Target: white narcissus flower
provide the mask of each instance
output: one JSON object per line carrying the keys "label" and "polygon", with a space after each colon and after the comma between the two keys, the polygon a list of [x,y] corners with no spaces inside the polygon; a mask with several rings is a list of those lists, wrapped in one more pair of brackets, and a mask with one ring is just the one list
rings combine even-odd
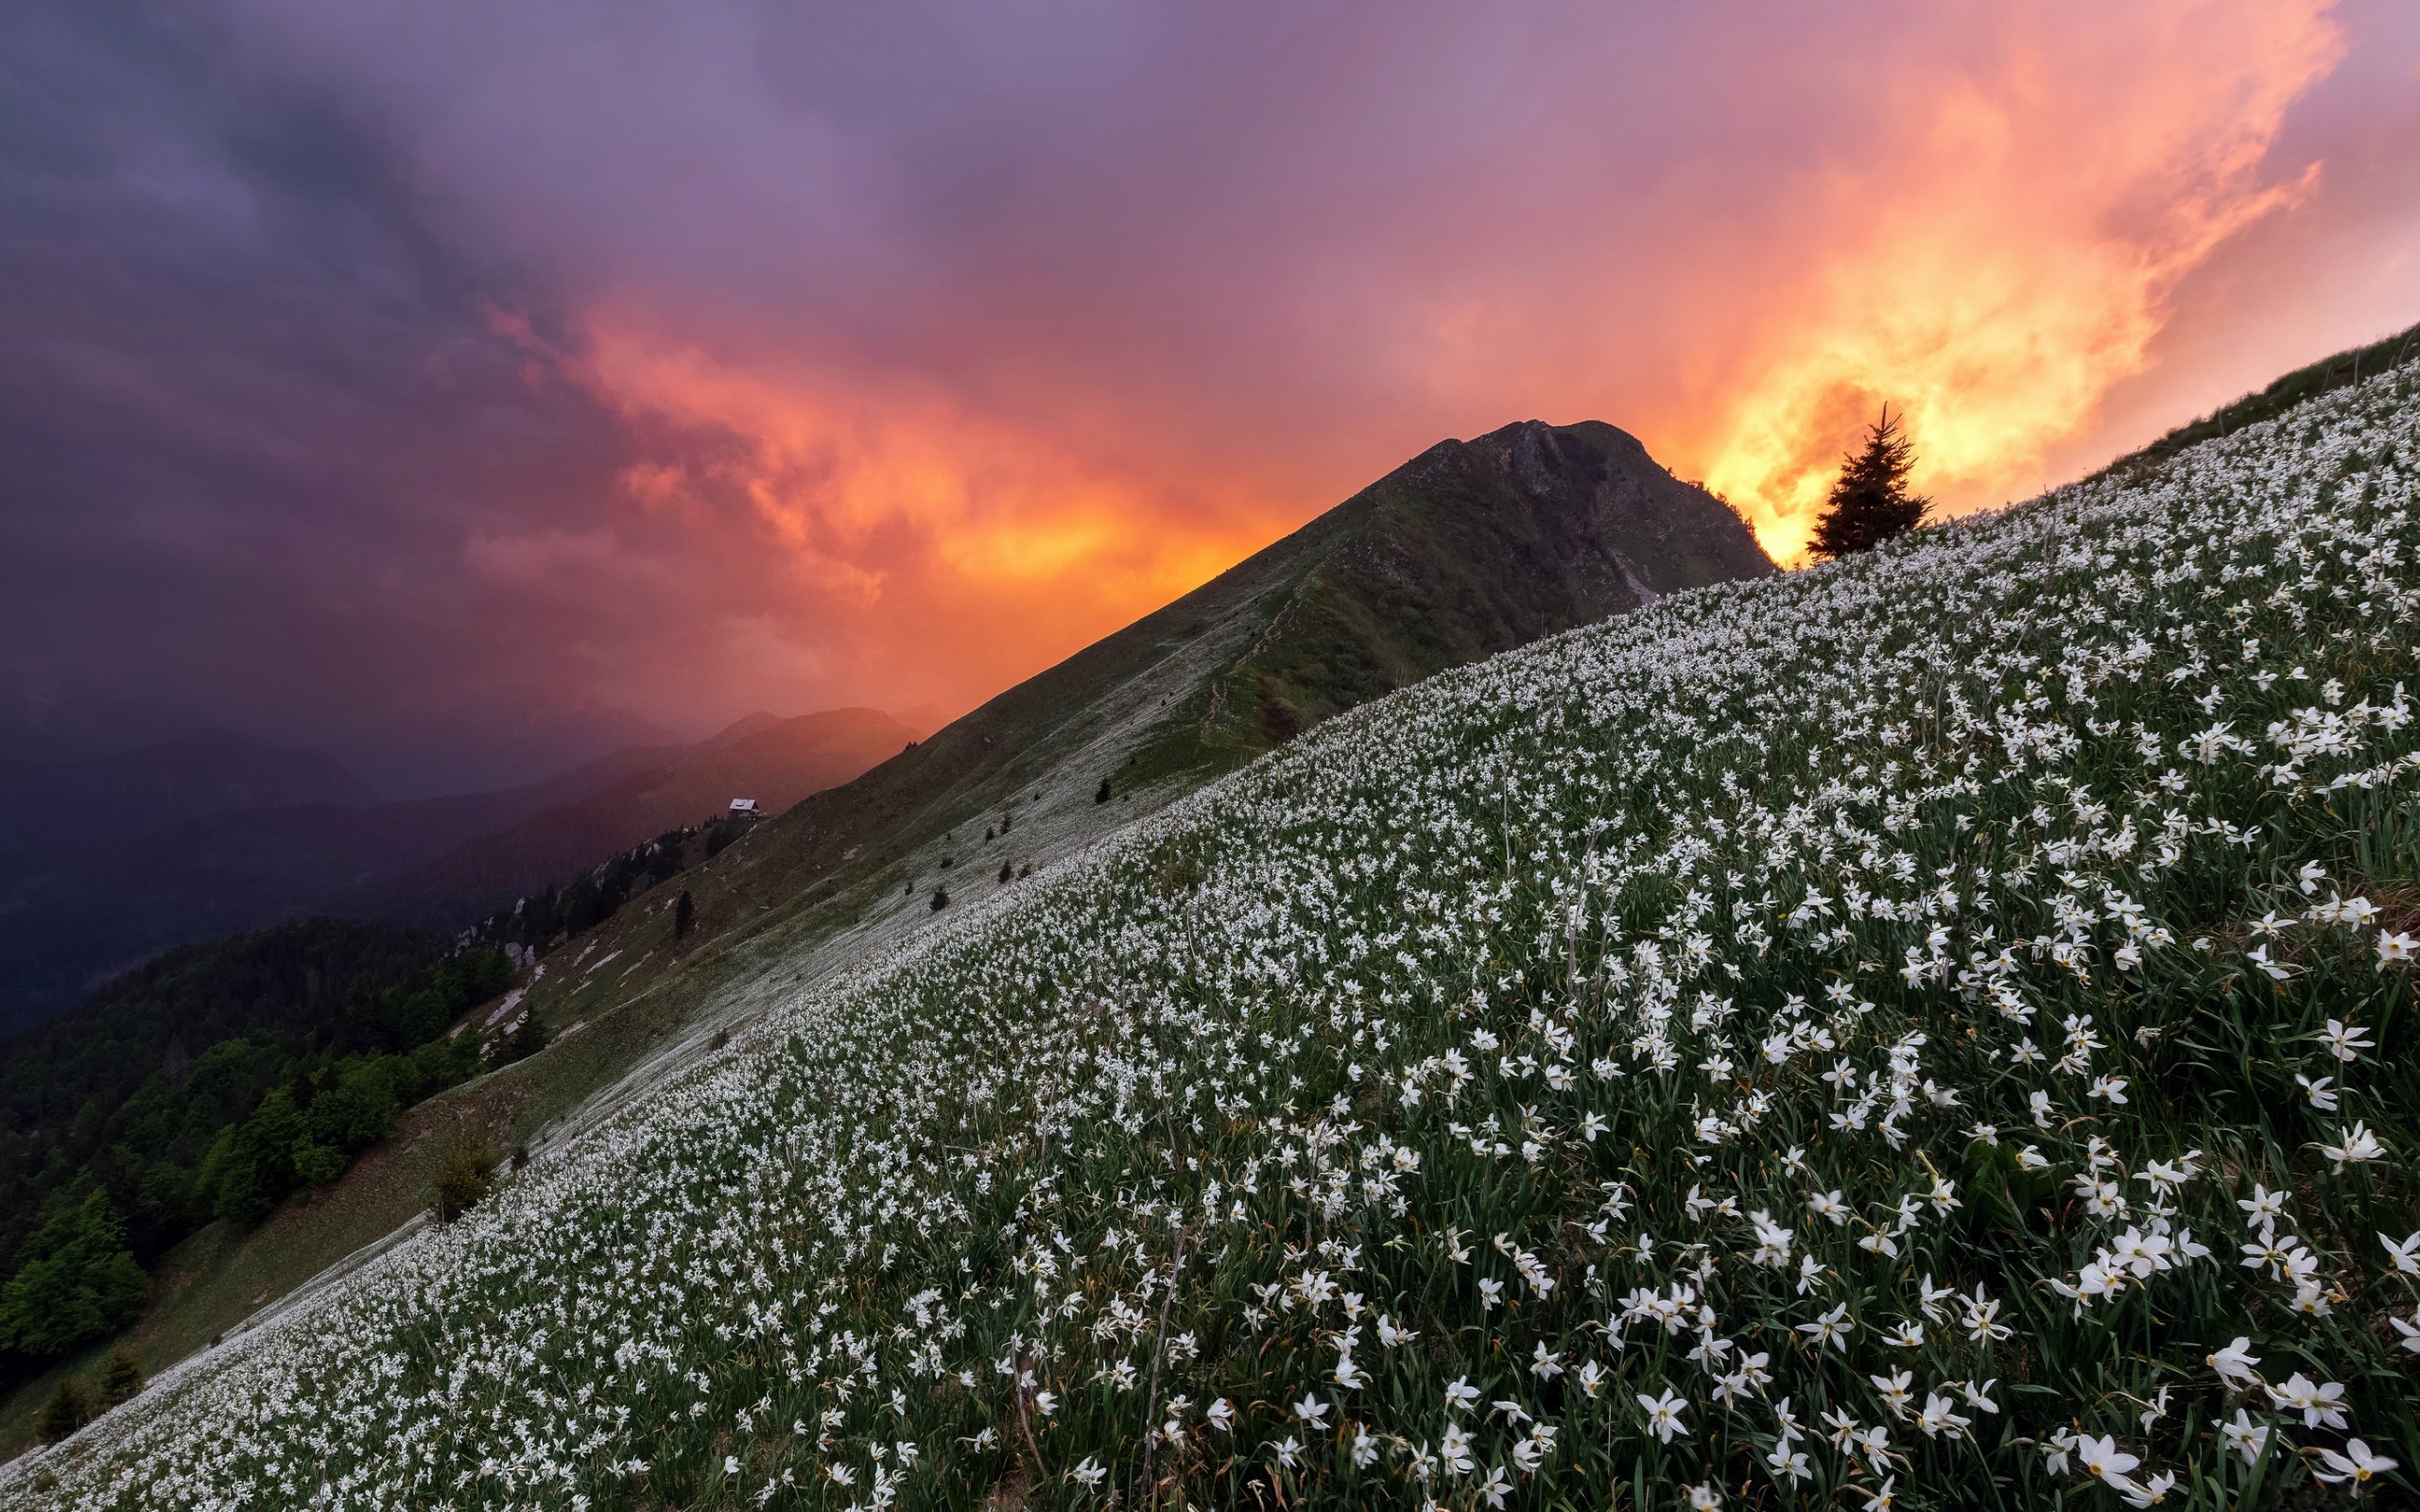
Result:
{"label": "white narcissus flower", "polygon": [[2250,1353],[2250,1339],[2246,1336],[2238,1336],[2205,1357],[2205,1362],[2230,1389],[2241,1391],[2259,1383],[2260,1379],[2256,1369],[2260,1358]]}
{"label": "white narcissus flower", "polygon": [[2122,1476],[2141,1465],[2138,1457],[2117,1448],[2113,1435],[2095,1436],[2080,1435],[2075,1445],[2076,1460],[2087,1473],[2105,1480]]}
{"label": "white narcissus flower", "polygon": [[1106,1468],[1099,1465],[1093,1456],[1087,1454],[1071,1471],[1073,1478],[1087,1488],[1097,1486],[1108,1473]]}
{"label": "white narcissus flower", "polygon": [[1667,1387],[1658,1398],[1638,1394],[1635,1400],[1647,1416],[1650,1431],[1655,1433],[1661,1442],[1668,1444],[1686,1427],[1682,1417],[1688,1403]]}
{"label": "white narcissus flower", "polygon": [[2416,1231],[2399,1242],[2382,1233],[2377,1236],[2387,1251],[2394,1269],[2404,1274],[2420,1276],[2420,1231]]}
{"label": "white narcissus flower", "polygon": [[2335,1145],[2320,1145],[2321,1153],[2331,1160],[2335,1171],[2341,1174],[2348,1163],[2363,1163],[2383,1158],[2385,1151],[2377,1137],[2367,1129],[2363,1121],[2358,1121],[2341,1135],[2342,1143]]}
{"label": "white narcissus flower", "polygon": [[2398,1468],[2399,1461],[2372,1452],[2362,1438],[2350,1439],[2342,1452],[2322,1448],[2319,1452],[2324,1468],[2314,1472],[2320,1480],[2333,1484],[2353,1483],[2357,1494],[2375,1477]]}
{"label": "white narcissus flower", "polygon": [[2247,1466],[2256,1462],[2266,1448],[2273,1433],[2269,1426],[2254,1424],[2245,1410],[2238,1406],[2232,1421],[2221,1424],[2222,1437],[2227,1445],[2238,1452]]}
{"label": "white narcissus flower", "polygon": [[2390,1314],[2388,1320],[2400,1336],[2400,1346],[2408,1351],[2420,1353],[2420,1314],[2415,1314],[2414,1321],[2409,1321]]}
{"label": "white narcissus flower", "polygon": [[2341,1404],[2346,1388],[2339,1383],[2314,1383],[2298,1371],[2281,1385],[2270,1384],[2267,1390],[2274,1405],[2283,1410],[2303,1412],[2306,1427],[2326,1426],[2341,1430],[2347,1426]]}
{"label": "white narcissus flower", "polygon": [[2110,1483],[2131,1507],[2149,1508],[2165,1503],[2176,1485],[2177,1478],[2173,1472],[2160,1472],[2146,1482],[2137,1483],[2121,1477],[2110,1477]]}
{"label": "white narcissus flower", "polygon": [[1513,1488],[1501,1465],[1491,1467],[1486,1476],[1472,1487],[1476,1494],[1484,1499],[1493,1509],[1504,1507],[1506,1495]]}

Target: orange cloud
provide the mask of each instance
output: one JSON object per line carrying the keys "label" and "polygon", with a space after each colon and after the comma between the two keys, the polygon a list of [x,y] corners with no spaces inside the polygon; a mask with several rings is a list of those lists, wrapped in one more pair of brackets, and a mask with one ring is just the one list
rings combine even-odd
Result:
{"label": "orange cloud", "polygon": [[2111,386],[2142,370],[2177,282],[2246,225],[2291,203],[2316,182],[2316,163],[2286,185],[2264,183],[2261,170],[2290,103],[2335,65],[2343,44],[2325,0],[2213,0],[2196,4],[2103,8],[2079,30],[2022,6],[2003,10],[1988,73],[1919,64],[1896,71],[1882,130],[1854,158],[1779,192],[1772,232],[1805,249],[1804,276],[1751,293],[1762,327],[1726,365],[1720,401],[1656,436],[1681,472],[1697,473],[1748,509],[1768,549],[1785,560],[1802,551],[1841,451],[1886,400],[1906,410],[1922,456],[1917,483],[1960,508],[2028,492],[2048,450],[2088,425]]}
{"label": "orange cloud", "polygon": [[[650,510],[689,510],[708,492],[742,500],[804,592],[848,607],[852,670],[895,703],[934,696],[953,705],[969,702],[1205,581],[1284,528],[1287,522],[1237,482],[1192,477],[1180,491],[1165,478],[1118,467],[1063,441],[983,413],[937,387],[890,376],[841,376],[800,366],[745,369],[721,363],[694,347],[655,339],[630,325],[600,319],[593,330],[584,381],[628,414],[720,432],[725,445],[684,448],[680,463],[644,462],[625,473],[625,490]],[[801,628],[811,636],[829,616],[803,614]]]}

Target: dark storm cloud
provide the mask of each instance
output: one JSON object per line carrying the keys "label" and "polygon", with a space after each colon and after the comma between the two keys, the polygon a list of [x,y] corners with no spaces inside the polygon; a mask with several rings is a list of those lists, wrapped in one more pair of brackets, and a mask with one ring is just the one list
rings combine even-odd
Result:
{"label": "dark storm cloud", "polygon": [[[485,594],[464,581],[460,554],[474,528],[553,518],[611,483],[633,451],[624,425],[531,355],[557,335],[542,293],[441,201],[374,123],[325,89],[260,67],[231,36],[157,7],[69,0],[0,11],[0,632],[15,715],[90,687],[327,742],[389,780],[484,776],[479,763],[512,757],[514,705],[528,711],[527,758],[547,764],[612,730],[582,730],[579,700],[546,685],[562,623],[560,597],[531,614],[527,592]],[[472,759],[446,772],[431,755],[469,740]]]}

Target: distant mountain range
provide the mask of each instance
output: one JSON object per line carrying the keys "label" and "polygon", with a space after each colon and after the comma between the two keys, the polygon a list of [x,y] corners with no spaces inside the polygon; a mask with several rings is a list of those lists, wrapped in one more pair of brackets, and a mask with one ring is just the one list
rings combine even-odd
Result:
{"label": "distant mountain range", "polygon": [[78,760],[0,760],[0,856],[32,854],[99,844],[206,816],[307,805],[355,806],[372,803],[376,796],[334,760],[313,751],[282,748],[219,730],[198,732],[125,752]]}
{"label": "distant mountain range", "polygon": [[769,814],[897,752],[920,731],[874,710],[838,710],[786,720],[759,712],[702,743],[626,748],[539,784],[493,792],[381,803],[332,759],[211,731],[121,754],[78,761],[0,763],[0,1034],[40,1022],[109,975],[171,946],[308,915],[336,915],[456,926],[671,827],[714,816],[735,797],[754,797]]}

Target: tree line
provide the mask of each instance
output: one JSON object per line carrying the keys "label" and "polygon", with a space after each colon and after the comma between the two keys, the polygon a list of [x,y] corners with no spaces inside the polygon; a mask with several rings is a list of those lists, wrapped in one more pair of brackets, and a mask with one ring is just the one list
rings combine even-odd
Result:
{"label": "tree line", "polygon": [[450,953],[441,936],[383,925],[315,919],[172,952],[109,986],[60,1019],[0,1052],[0,1379],[20,1378],[124,1329],[140,1312],[149,1293],[147,1267],[181,1240],[215,1219],[251,1226],[294,1191],[336,1181],[358,1154],[388,1135],[404,1108],[479,1070],[488,1048],[477,1034],[446,1035],[460,1015],[509,987],[513,967],[503,952],[483,946]]}

